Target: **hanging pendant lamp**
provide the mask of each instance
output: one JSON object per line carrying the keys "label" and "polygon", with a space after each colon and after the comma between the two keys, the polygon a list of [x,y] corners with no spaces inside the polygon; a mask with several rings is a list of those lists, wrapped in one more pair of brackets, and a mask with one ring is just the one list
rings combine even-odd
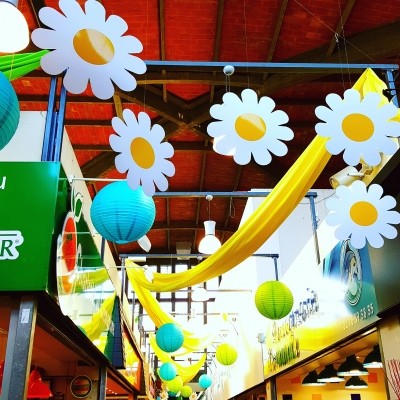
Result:
{"label": "hanging pendant lamp", "polygon": [[345,387],[347,389],[359,389],[368,388],[368,384],[363,379],[358,376],[353,376],[346,382]]}
{"label": "hanging pendant lamp", "polygon": [[370,353],[368,353],[364,360],[363,365],[364,368],[383,368],[383,365],[379,347],[377,344]]}
{"label": "hanging pendant lamp", "polygon": [[200,253],[211,255],[216,251],[221,247],[221,243],[215,235],[215,231],[216,221],[211,220],[210,203],[213,198],[213,195],[207,195],[205,199],[209,202],[208,205],[208,212],[209,220],[205,221],[204,220],[205,234],[204,238],[200,241],[198,249]]}

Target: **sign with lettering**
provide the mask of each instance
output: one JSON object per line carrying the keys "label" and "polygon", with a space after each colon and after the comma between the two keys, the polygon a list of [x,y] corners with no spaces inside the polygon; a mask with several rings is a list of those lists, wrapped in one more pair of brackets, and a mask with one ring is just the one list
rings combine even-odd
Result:
{"label": "sign with lettering", "polygon": [[51,252],[56,214],[56,209],[60,170],[60,162],[0,162],[0,169],[0,291],[31,290],[44,290],[48,288],[48,279],[51,260]]}

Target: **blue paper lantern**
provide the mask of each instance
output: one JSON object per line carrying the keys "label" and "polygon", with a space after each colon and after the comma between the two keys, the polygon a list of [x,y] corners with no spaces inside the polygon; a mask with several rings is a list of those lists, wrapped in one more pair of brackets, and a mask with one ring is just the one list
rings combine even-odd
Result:
{"label": "blue paper lantern", "polygon": [[201,388],[206,389],[211,386],[212,382],[212,380],[210,376],[206,374],[202,374],[199,378],[199,379],[198,383]]}
{"label": "blue paper lantern", "polygon": [[98,192],[93,201],[90,212],[93,224],[98,233],[106,239],[117,244],[123,244],[135,241],[144,236],[150,229],[154,222],[155,216],[155,204],[153,198],[146,195],[141,187],[133,191],[128,185],[126,181],[117,181],[106,186]]}
{"label": "blue paper lantern", "polygon": [[4,74],[0,72],[0,144],[0,151],[7,145],[14,135],[17,129],[20,117],[20,111],[18,99],[14,89],[10,82]]}
{"label": "blue paper lantern", "polygon": [[173,352],[179,349],[182,345],[184,341],[184,337],[182,329],[177,325],[173,323],[166,323],[159,327],[156,333],[156,340],[157,344],[160,348],[162,350],[166,352]]}
{"label": "blue paper lantern", "polygon": [[167,362],[167,363],[162,364],[159,370],[159,375],[162,380],[167,381],[173,380],[176,377],[177,373],[177,369],[175,365],[171,362]]}

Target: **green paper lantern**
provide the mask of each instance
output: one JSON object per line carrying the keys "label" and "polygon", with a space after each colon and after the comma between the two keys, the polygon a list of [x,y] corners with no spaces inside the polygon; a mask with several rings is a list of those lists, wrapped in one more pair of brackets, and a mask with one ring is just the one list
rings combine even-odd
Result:
{"label": "green paper lantern", "polygon": [[184,337],[182,329],[176,324],[172,323],[166,323],[159,327],[156,333],[156,340],[157,344],[160,348],[162,350],[166,352],[173,352],[177,350],[182,346],[184,341]]}
{"label": "green paper lantern", "polygon": [[106,239],[117,244],[123,244],[136,241],[144,236],[150,229],[154,223],[156,210],[153,198],[146,195],[141,187],[133,191],[128,185],[126,181],[118,181],[107,185],[98,192],[93,201],[90,212],[93,224],[98,233]]}
{"label": "green paper lantern", "polygon": [[183,382],[182,377],[178,376],[175,377],[175,378],[170,381],[167,382],[167,388],[169,392],[177,393],[181,390],[183,386]]}
{"label": "green paper lantern", "polygon": [[10,141],[14,135],[17,129],[20,117],[20,111],[18,99],[15,91],[13,87],[10,82],[3,73],[0,72],[0,150],[2,150]]}
{"label": "green paper lantern", "polygon": [[216,350],[216,358],[219,363],[223,365],[228,366],[234,364],[237,358],[237,352],[235,348],[229,344],[228,343],[224,343],[220,345],[219,345]]}
{"label": "green paper lantern", "polygon": [[199,379],[198,383],[201,388],[206,389],[211,386],[212,382],[212,380],[210,376],[206,374],[202,374],[199,378]]}
{"label": "green paper lantern", "polygon": [[267,318],[274,320],[278,320],[288,315],[293,307],[293,296],[291,291],[286,285],[278,281],[266,281],[258,287],[255,296],[255,305],[260,313]]}
{"label": "green paper lantern", "polygon": [[171,362],[167,362],[167,363],[162,364],[160,368],[159,369],[159,374],[160,378],[164,381],[168,381],[172,380],[176,377],[177,373],[177,369],[175,365]]}
{"label": "green paper lantern", "polygon": [[191,387],[187,385],[184,385],[181,389],[181,396],[187,398],[191,396],[189,395],[191,395],[193,391]]}

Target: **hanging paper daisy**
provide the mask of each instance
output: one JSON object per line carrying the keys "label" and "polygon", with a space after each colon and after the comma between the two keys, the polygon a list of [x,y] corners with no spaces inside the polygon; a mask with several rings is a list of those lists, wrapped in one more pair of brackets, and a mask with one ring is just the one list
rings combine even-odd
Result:
{"label": "hanging paper daisy", "polygon": [[39,17],[42,23],[52,29],[38,28],[32,32],[32,40],[38,48],[53,50],[41,58],[41,68],[50,75],[57,75],[66,72],[63,83],[68,92],[79,94],[85,91],[89,80],[94,95],[101,99],[107,99],[113,96],[114,92],[113,81],[121,90],[132,91],[136,86],[136,80],[130,72],[141,74],[147,70],[144,61],[129,53],[140,53],[143,48],[141,43],[135,36],[121,36],[129,29],[127,24],[120,16],[112,15],[106,19],[105,10],[101,2],[94,0],[86,0],[84,12],[76,0],[60,0],[59,5],[61,13],[50,7],[43,7],[39,12]]}
{"label": "hanging paper daisy", "polygon": [[273,111],[275,103],[270,97],[262,97],[258,100],[257,94],[251,89],[242,90],[241,98],[230,92],[223,94],[223,104],[215,104],[210,109],[211,116],[221,121],[209,123],[208,128],[208,134],[215,138],[213,147],[216,152],[223,155],[232,155],[236,163],[243,165],[250,163],[252,154],[256,163],[267,166],[271,161],[271,153],[277,156],[284,156],[288,150],[282,140],[291,140],[295,136],[290,128],[281,125],[288,122],[288,117],[286,113],[280,110]]}
{"label": "hanging paper daisy", "polygon": [[391,196],[382,196],[383,190],[380,185],[374,184],[367,188],[364,182],[360,181],[356,181],[350,186],[339,186],[336,190],[337,198],[331,198],[327,200],[326,205],[331,211],[326,218],[327,224],[331,226],[338,226],[335,231],[335,235],[338,240],[344,240],[350,237],[350,241],[353,246],[358,249],[363,248],[367,240],[371,246],[377,248],[381,248],[384,242],[382,236],[391,239],[397,237],[397,229],[391,225],[400,223],[400,213],[392,209],[396,206],[396,200]]}
{"label": "hanging paper daisy", "polygon": [[390,119],[397,114],[398,110],[391,102],[380,106],[381,96],[377,93],[368,93],[362,100],[360,93],[354,89],[345,90],[343,100],[339,95],[331,93],[326,98],[328,107],[318,106],[315,111],[316,116],[324,122],[316,124],[315,128],[318,135],[329,138],[326,144],[326,148],[331,154],[336,155],[343,151],[343,159],[349,165],[353,166],[358,164],[362,158],[366,164],[373,166],[378,165],[381,161],[380,152],[390,155],[395,154],[398,145],[389,137],[400,137],[400,123]]}
{"label": "hanging paper daisy", "polygon": [[141,185],[146,196],[153,196],[155,192],[155,185],[161,191],[166,191],[168,187],[168,181],[165,176],[172,177],[175,172],[175,168],[171,161],[165,159],[173,156],[174,150],[171,144],[167,142],[162,142],[165,136],[163,128],[159,125],[155,123],[151,128],[151,120],[147,113],[139,112],[137,120],[132,110],[126,109],[123,112],[123,120],[117,117],[112,118],[112,127],[118,135],[110,135],[109,141],[113,150],[120,153],[115,159],[115,163],[117,170],[121,173],[128,171],[127,178],[128,185],[135,190]]}

